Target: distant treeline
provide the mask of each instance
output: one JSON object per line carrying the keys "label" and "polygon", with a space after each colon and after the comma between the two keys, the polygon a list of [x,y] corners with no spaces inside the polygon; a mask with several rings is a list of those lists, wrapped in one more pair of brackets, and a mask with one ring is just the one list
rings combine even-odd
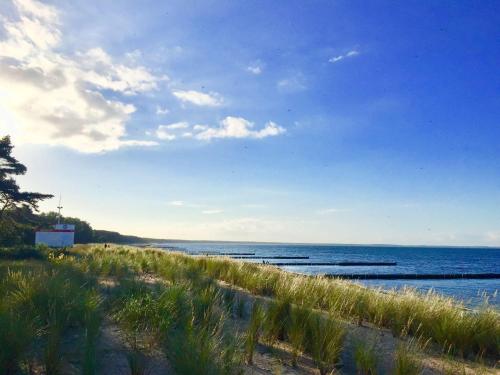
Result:
{"label": "distant treeline", "polygon": [[[20,207],[10,210],[9,216],[10,220],[2,222],[0,226],[0,246],[27,245],[34,244],[35,240],[35,233],[37,229],[49,229],[59,221],[57,212],[37,213],[26,207]],[[161,239],[144,238],[130,235],[123,235],[118,232],[93,229],[91,225],[87,222],[78,218],[72,217],[62,217],[60,222],[75,225],[75,243],[102,243],[106,242],[123,244],[134,243],[161,242]]]}

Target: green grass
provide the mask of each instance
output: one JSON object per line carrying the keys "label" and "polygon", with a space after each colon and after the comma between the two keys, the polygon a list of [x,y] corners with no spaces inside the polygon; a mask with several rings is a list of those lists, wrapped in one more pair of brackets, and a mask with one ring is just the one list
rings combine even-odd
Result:
{"label": "green grass", "polygon": [[[22,366],[39,357],[48,373],[59,374],[65,359],[61,354],[61,341],[71,333],[80,334],[81,372],[90,375],[99,367],[97,345],[104,321],[114,321],[126,335],[130,372],[139,374],[147,372],[149,355],[153,349],[163,353],[177,374],[235,374],[240,372],[244,360],[251,364],[256,346],[261,341],[269,346],[284,341],[291,347],[292,363],[295,367],[301,354],[311,355],[322,375],[334,371],[344,347],[345,325],[339,320],[348,320],[358,324],[367,322],[390,329],[395,336],[419,339],[422,343],[431,340],[451,356],[473,357],[478,360],[495,355],[499,350],[500,325],[497,311],[487,306],[476,312],[467,311],[454,301],[432,293],[423,295],[409,289],[396,293],[382,293],[345,281],[295,275],[271,267],[219,258],[193,257],[181,254],[116,247],[106,250],[98,246],[81,246],[66,252],[54,252],[44,248],[36,249],[41,255],[23,255],[24,250],[12,250],[0,263],[0,374],[16,374]],[[357,347],[355,355],[358,369],[365,374],[374,374],[378,360],[372,346]],[[246,307],[251,303],[234,290],[221,287],[215,280],[221,280],[260,295],[273,297],[270,301],[253,306],[251,315],[247,316]],[[403,346],[395,352],[395,373],[410,373],[418,363],[407,348]],[[241,335],[231,324],[231,316],[249,320],[245,334]],[[114,281],[107,287],[98,282],[103,279]],[[155,282],[146,282],[153,275]]]}
{"label": "green grass", "polygon": [[355,359],[357,370],[360,375],[377,375],[377,368],[379,360],[376,351],[376,346],[372,343],[362,342],[358,342],[356,346],[355,353]]}
{"label": "green grass", "polygon": [[273,344],[276,340],[285,341],[288,337],[288,329],[290,324],[292,307],[289,299],[274,299],[269,305],[266,312],[266,317],[264,325],[265,335],[266,340],[269,344]]}
{"label": "green grass", "polygon": [[32,320],[22,317],[11,311],[6,311],[3,307],[0,311],[0,373],[8,375],[16,373],[22,360],[24,359],[36,334],[34,325]]}
{"label": "green grass", "polygon": [[422,373],[422,369],[421,365],[414,355],[416,351],[415,345],[411,342],[407,343],[401,343],[398,347],[395,354],[395,365],[393,373],[395,375],[417,375]]}
{"label": "green grass", "polygon": [[252,311],[250,321],[246,334],[245,343],[245,350],[246,360],[248,364],[253,364],[253,357],[255,349],[259,341],[263,324],[264,318],[264,311],[261,305],[257,302],[253,303]]}
{"label": "green grass", "polygon": [[387,293],[362,287],[352,282],[318,277],[306,277],[295,275],[270,267],[219,258],[196,258],[178,255],[176,262],[200,266],[206,275],[247,289],[253,293],[290,300],[295,304],[326,310],[357,323],[365,321],[391,330],[396,336],[409,334],[429,339],[454,355],[472,358],[478,356],[495,356],[499,351],[500,323],[498,311],[487,305],[474,312],[468,311],[459,302],[432,292],[422,294],[410,289]]}
{"label": "green grass", "polygon": [[308,325],[309,320],[311,315],[311,310],[302,306],[292,307],[289,323],[288,332],[287,332],[289,341],[292,347],[292,364],[294,367],[297,366],[297,360],[299,355],[304,351],[305,347],[305,341]]}
{"label": "green grass", "polygon": [[338,363],[343,346],[345,331],[339,323],[332,317],[324,317],[317,314],[312,314],[309,320],[306,335],[306,349],[311,355],[321,375],[331,374]]}
{"label": "green grass", "polygon": [[95,375],[97,368],[97,360],[96,347],[102,321],[102,310],[101,312],[102,297],[96,292],[89,294],[85,302],[84,313],[84,339],[83,370],[82,368],[83,375]]}
{"label": "green grass", "polygon": [[109,262],[123,254],[128,254],[127,260],[120,263],[122,268],[140,271],[144,268],[141,264],[156,264],[157,273],[172,281],[184,277],[182,273],[193,273],[199,278],[203,276],[221,280],[246,289],[253,293],[288,300],[294,304],[329,311],[344,319],[358,323],[366,321],[381,327],[388,328],[397,336],[409,335],[431,340],[449,354],[471,358],[495,356],[499,349],[500,333],[500,321],[497,310],[486,305],[477,311],[467,311],[460,303],[432,292],[421,294],[412,289],[405,289],[398,292],[386,293],[362,287],[352,282],[318,277],[305,277],[288,273],[272,267],[232,260],[225,258],[203,257],[198,258],[180,254],[151,251],[122,250],[103,256],[97,252],[92,252],[91,262],[98,263],[107,258]]}

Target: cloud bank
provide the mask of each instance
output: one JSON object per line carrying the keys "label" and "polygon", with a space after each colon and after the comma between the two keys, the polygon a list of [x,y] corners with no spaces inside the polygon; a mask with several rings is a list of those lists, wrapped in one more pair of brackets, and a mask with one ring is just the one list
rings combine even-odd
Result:
{"label": "cloud bank", "polygon": [[[156,145],[154,141],[127,139],[126,123],[137,108],[119,97],[131,96],[157,89],[158,83],[167,77],[156,77],[143,66],[119,64],[100,47],[70,55],[59,52],[63,37],[57,8],[32,0],[15,0],[13,4],[18,16],[11,19],[2,17],[3,32],[4,38],[0,40],[0,132],[12,134],[17,141],[66,146],[81,152],[90,153],[115,150],[125,146],[147,146]],[[113,99],[104,93],[109,91],[114,92]]]}
{"label": "cloud bank", "polygon": [[260,139],[268,137],[275,136],[285,133],[286,129],[271,121],[267,122],[263,128],[255,130],[253,123],[241,117],[236,117],[228,116],[222,120],[218,126],[211,127],[206,125],[195,125],[191,127],[187,122],[180,122],[168,125],[160,125],[156,130],[156,135],[159,140],[173,140],[178,136],[172,131],[190,129],[190,131],[184,131],[181,135],[185,138],[193,138],[198,140],[209,141],[218,138],[247,138]]}

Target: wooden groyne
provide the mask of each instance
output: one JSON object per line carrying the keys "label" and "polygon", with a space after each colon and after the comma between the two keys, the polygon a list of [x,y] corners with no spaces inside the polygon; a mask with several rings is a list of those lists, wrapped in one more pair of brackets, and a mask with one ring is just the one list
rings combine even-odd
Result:
{"label": "wooden groyne", "polygon": [[274,263],[267,263],[275,266],[395,266],[398,264],[395,262],[276,262]]}
{"label": "wooden groyne", "polygon": [[309,256],[230,256],[234,259],[290,259],[294,260],[303,259],[309,259]]}
{"label": "wooden groyne", "polygon": [[350,279],[377,280],[438,280],[461,279],[500,279],[500,274],[496,273],[465,273],[463,274],[328,274],[324,276],[331,278]]}
{"label": "wooden groyne", "polygon": [[242,253],[234,252],[202,252],[196,253],[192,252],[194,253],[190,253],[190,255],[196,255],[215,256],[232,256],[230,257],[237,256],[255,256],[255,253],[249,252],[240,252]]}

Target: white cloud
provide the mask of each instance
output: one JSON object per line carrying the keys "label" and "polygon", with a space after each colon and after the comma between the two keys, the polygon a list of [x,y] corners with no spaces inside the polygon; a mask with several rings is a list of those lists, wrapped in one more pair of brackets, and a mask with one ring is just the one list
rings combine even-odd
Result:
{"label": "white cloud", "polygon": [[[205,125],[194,125],[191,130],[188,122],[180,122],[158,126],[154,133],[147,131],[146,135],[155,135],[158,139],[170,141],[177,139],[179,135],[183,138],[193,138],[199,140],[208,141],[215,138],[249,138],[260,139],[281,134],[287,130],[270,120],[262,129],[254,130],[254,124],[246,119],[239,117],[234,117],[228,116],[221,121],[219,126],[213,127]],[[180,134],[178,130],[187,130]]]}
{"label": "white cloud", "polygon": [[170,200],[169,205],[173,206],[177,206],[178,207],[183,206],[185,205],[184,201],[176,200],[172,201],[171,202]]}
{"label": "white cloud", "polygon": [[246,70],[250,73],[256,75],[260,75],[263,71],[263,64],[259,61],[257,61],[247,66]]}
{"label": "white cloud", "polygon": [[209,127],[195,134],[195,138],[202,140],[210,140],[214,138],[256,138],[258,139],[270,136],[275,136],[284,133],[286,130],[275,123],[270,121],[265,126],[265,127],[259,130],[253,130],[254,124],[243,118],[239,117],[233,117],[229,116],[222,120],[219,127]]}
{"label": "white cloud", "polygon": [[145,67],[119,64],[100,47],[71,55],[58,52],[62,36],[57,8],[32,0],[15,0],[14,4],[18,18],[2,18],[4,32],[0,44],[0,132],[11,134],[16,141],[66,146],[82,152],[99,152],[113,150],[126,146],[152,146],[157,142],[126,139],[126,123],[137,108],[115,97],[111,98],[101,90],[110,90],[123,95],[132,95],[156,89],[159,81],[166,78],[153,76]]}
{"label": "white cloud", "polygon": [[183,102],[189,102],[196,105],[201,106],[219,106],[223,104],[223,100],[221,96],[217,93],[212,92],[208,93],[209,94],[193,90],[176,90],[178,91],[173,91],[173,95]]}
{"label": "white cloud", "polygon": [[292,93],[302,91],[307,89],[304,76],[300,73],[295,75],[281,80],[277,82],[277,86],[278,90],[284,93]]}
{"label": "white cloud", "polygon": [[84,70],[84,79],[99,88],[104,89],[108,89],[128,95],[134,95],[141,92],[145,92],[157,89],[157,82],[161,79],[167,79],[166,77],[156,78],[145,68],[141,66],[130,67],[120,64],[114,63],[109,55],[105,51],[100,48],[94,48],[83,53],[78,53],[79,62]]}
{"label": "white cloud", "polygon": [[189,124],[186,122],[179,122],[168,125],[161,125],[168,129],[174,130],[179,129],[185,129],[189,127]]}
{"label": "white cloud", "polygon": [[216,209],[212,209],[208,210],[204,210],[203,209],[202,214],[210,215],[215,214],[219,214],[223,212],[222,210]]}
{"label": "white cloud", "polygon": [[170,111],[170,110],[166,108],[159,106],[157,106],[156,109],[156,114],[159,115],[165,115],[171,112]]}
{"label": "white cloud", "polygon": [[329,59],[330,64],[331,63],[335,63],[338,62],[347,58],[355,57],[355,56],[359,55],[359,52],[356,50],[352,50],[342,55],[335,56]]}
{"label": "white cloud", "polygon": [[161,140],[164,140],[171,141],[175,139],[176,139],[176,135],[174,134],[169,133],[169,125],[159,125],[155,133],[157,138]]}
{"label": "white cloud", "polygon": [[[178,130],[185,129],[189,128],[189,124],[186,122],[176,122],[178,123],[174,123],[166,125],[159,125],[156,130],[155,134],[158,139],[163,140],[171,141],[176,139],[178,135],[170,133],[173,132],[171,131],[175,132]],[[181,136],[186,137],[185,133]]]}
{"label": "white cloud", "polygon": [[246,70],[255,75],[260,75],[262,72],[262,68],[259,66],[248,66]]}

